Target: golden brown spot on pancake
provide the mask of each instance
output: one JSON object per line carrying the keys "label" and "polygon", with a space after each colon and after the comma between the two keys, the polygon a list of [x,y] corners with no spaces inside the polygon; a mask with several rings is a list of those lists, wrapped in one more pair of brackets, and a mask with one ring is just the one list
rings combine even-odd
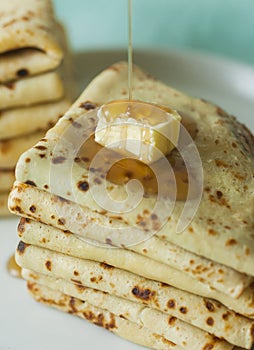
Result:
{"label": "golden brown spot on pancake", "polygon": [[237,244],[237,241],[236,240],[232,238],[233,239],[229,239],[226,243],[225,245],[228,246],[232,246]]}
{"label": "golden brown spot on pancake", "polygon": [[39,146],[34,146],[35,149],[42,150],[47,150],[47,147],[42,145],[37,145]]}
{"label": "golden brown spot on pancake", "polygon": [[167,307],[171,309],[171,308],[175,308],[176,307],[176,303],[174,299],[170,299],[167,303]]}
{"label": "golden brown spot on pancake", "polygon": [[207,309],[211,312],[214,312],[215,310],[214,304],[211,302],[207,300],[205,300],[205,305]]}
{"label": "golden brown spot on pancake", "polygon": [[151,217],[152,220],[158,220],[158,216],[156,214],[152,214]]}
{"label": "golden brown spot on pancake", "polygon": [[193,228],[191,227],[189,227],[188,230],[190,233],[193,233]]}
{"label": "golden brown spot on pancake", "polygon": [[66,161],[66,157],[60,156],[52,158],[52,163],[55,164],[61,164],[65,162]]}
{"label": "golden brown spot on pancake", "polygon": [[28,180],[24,183],[31,186],[37,187],[37,186],[34,181]]}
{"label": "golden brown spot on pancake", "polygon": [[47,238],[43,237],[40,242],[44,244],[46,243],[46,239]]}
{"label": "golden brown spot on pancake", "polygon": [[95,319],[95,315],[90,311],[87,311],[83,312],[83,315],[87,320],[92,321]]}
{"label": "golden brown spot on pancake", "polygon": [[70,313],[76,313],[79,311],[76,309],[75,302],[75,298],[71,297],[69,302],[70,310],[71,308]]}
{"label": "golden brown spot on pancake", "polygon": [[95,104],[90,101],[84,101],[86,102],[82,102],[79,106],[79,108],[82,108],[86,110],[92,110],[96,108],[96,104]]}
{"label": "golden brown spot on pancake", "polygon": [[245,255],[248,255],[246,256],[250,255],[250,250],[247,246],[245,249]]}
{"label": "golden brown spot on pancake", "polygon": [[74,270],[73,274],[76,276],[79,276],[79,272],[75,270]]}
{"label": "golden brown spot on pancake", "polygon": [[25,251],[25,249],[30,245],[28,244],[27,244],[22,241],[20,241],[17,248],[17,253],[18,251],[19,255],[22,255]]}
{"label": "golden brown spot on pancake", "polygon": [[25,161],[26,163],[30,163],[31,161],[31,159],[30,158],[26,158]]}
{"label": "golden brown spot on pancake", "polygon": [[172,326],[172,324],[173,326],[176,321],[177,320],[176,317],[171,316],[170,318],[169,316],[168,323],[168,324]]}
{"label": "golden brown spot on pancake", "polygon": [[80,293],[84,291],[85,289],[86,291],[86,287],[80,284],[74,284],[74,285],[78,291]]}
{"label": "golden brown spot on pancake", "polygon": [[76,284],[82,285],[82,282],[79,280],[73,279],[72,277],[71,281]]}
{"label": "golden brown spot on pancake", "polygon": [[100,267],[106,270],[110,270],[114,269],[114,266],[109,265],[103,262],[102,261],[99,265]]}
{"label": "golden brown spot on pancake", "polygon": [[90,279],[91,282],[94,283],[98,283],[104,278],[100,275],[98,276],[95,277],[95,276],[91,278]]}
{"label": "golden brown spot on pancake", "polygon": [[210,343],[206,344],[203,348],[203,350],[211,350],[215,347],[214,346],[213,344],[208,344]]}
{"label": "golden brown spot on pancake", "polygon": [[18,19],[12,19],[7,22],[3,24],[2,25],[3,28],[5,28],[15,23],[15,21],[16,23]]}
{"label": "golden brown spot on pancake", "polygon": [[207,325],[212,326],[214,325],[214,319],[212,317],[208,317],[206,321]]}
{"label": "golden brown spot on pancake", "polygon": [[196,262],[192,259],[189,261],[190,265],[192,265]]}
{"label": "golden brown spot on pancake", "polygon": [[147,253],[147,249],[143,249],[143,253],[147,254],[145,253]]}
{"label": "golden brown spot on pancake", "polygon": [[87,181],[79,181],[77,185],[78,189],[84,192],[88,191],[89,189],[89,185]]}
{"label": "golden brown spot on pancake", "polygon": [[188,311],[186,307],[180,307],[179,310],[181,313],[186,314]]}
{"label": "golden brown spot on pancake", "polygon": [[23,69],[20,69],[16,71],[16,75],[19,77],[24,77],[28,75],[29,73],[29,71],[25,68],[21,68]]}
{"label": "golden brown spot on pancake", "polygon": [[47,190],[49,187],[47,184],[43,186],[45,187],[44,188]]}
{"label": "golden brown spot on pancake", "polygon": [[217,198],[220,200],[222,198],[223,194],[220,190],[217,190],[216,193]]}
{"label": "golden brown spot on pancake", "polygon": [[47,270],[51,271],[52,269],[52,262],[49,260],[48,259],[45,263],[45,265],[47,269]]}
{"label": "golden brown spot on pancake", "polygon": [[80,128],[83,126],[81,124],[76,121],[72,121],[72,126],[76,128]]}
{"label": "golden brown spot on pancake", "polygon": [[64,218],[59,218],[58,220],[58,224],[61,225],[65,225],[66,221]]}
{"label": "golden brown spot on pancake", "polygon": [[22,235],[24,233],[25,229],[26,223],[28,223],[32,220],[24,218],[23,218],[21,218],[19,223],[18,226],[17,230],[20,235]]}
{"label": "golden brown spot on pancake", "polygon": [[36,207],[37,206],[34,205],[30,206],[29,210],[33,213],[37,212],[36,211]]}
{"label": "golden brown spot on pancake", "polygon": [[115,321],[115,317],[111,312],[110,315],[110,321],[107,323],[103,314],[101,313],[97,316],[93,313],[90,311],[85,311],[84,313],[83,311],[83,316],[88,320],[96,325],[104,328],[108,330],[112,330],[111,329],[117,328]]}
{"label": "golden brown spot on pancake", "polygon": [[208,229],[208,231],[209,235],[213,235],[213,236],[217,235],[217,231],[213,229]]}
{"label": "golden brown spot on pancake", "polygon": [[53,219],[55,219],[55,215],[51,215],[51,219],[55,220]]}
{"label": "golden brown spot on pancake", "polygon": [[170,348],[176,346],[176,344],[167,339],[160,335],[155,333],[152,333],[152,336],[156,339],[157,339],[170,347]]}
{"label": "golden brown spot on pancake", "polygon": [[60,196],[56,196],[56,194],[53,199],[55,201],[53,202],[58,202],[59,201],[65,203],[70,203],[70,201],[69,200],[64,198]]}
{"label": "golden brown spot on pancake", "polygon": [[132,290],[132,294],[136,297],[142,300],[151,300],[155,296],[156,292],[152,291],[149,289],[144,289],[141,287],[135,286]]}
{"label": "golden brown spot on pancake", "polygon": [[106,244],[110,245],[114,245],[112,243],[112,240],[109,238],[106,238],[105,243],[106,241]]}
{"label": "golden brown spot on pancake", "polygon": [[115,288],[115,284],[111,282],[110,281],[110,285],[113,290]]}
{"label": "golden brown spot on pancake", "polygon": [[222,160],[218,159],[215,159],[215,163],[217,167],[231,168],[230,167],[232,166],[226,163]]}
{"label": "golden brown spot on pancake", "polygon": [[16,206],[9,209],[11,209],[11,210],[21,214],[23,213],[23,211],[20,206]]}
{"label": "golden brown spot on pancake", "polygon": [[228,312],[224,313],[222,316],[223,320],[228,320],[230,315],[230,313]]}

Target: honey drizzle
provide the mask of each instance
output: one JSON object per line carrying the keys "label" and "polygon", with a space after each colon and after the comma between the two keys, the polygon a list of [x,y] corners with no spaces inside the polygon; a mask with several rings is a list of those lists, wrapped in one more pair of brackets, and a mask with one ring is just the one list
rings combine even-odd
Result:
{"label": "honey drizzle", "polygon": [[7,264],[7,270],[10,275],[17,278],[22,278],[21,271],[21,267],[17,265],[17,264],[15,260],[15,256],[13,255],[8,259]]}
{"label": "honey drizzle", "polygon": [[129,100],[132,100],[133,78],[133,54],[132,35],[132,0],[128,0],[128,86]]}

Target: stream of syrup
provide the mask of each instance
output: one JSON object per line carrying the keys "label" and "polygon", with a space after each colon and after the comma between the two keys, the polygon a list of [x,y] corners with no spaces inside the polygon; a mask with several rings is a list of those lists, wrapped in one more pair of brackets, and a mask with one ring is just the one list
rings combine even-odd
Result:
{"label": "stream of syrup", "polygon": [[128,87],[129,99],[131,102],[132,98],[133,78],[133,52],[132,33],[132,0],[128,0]]}

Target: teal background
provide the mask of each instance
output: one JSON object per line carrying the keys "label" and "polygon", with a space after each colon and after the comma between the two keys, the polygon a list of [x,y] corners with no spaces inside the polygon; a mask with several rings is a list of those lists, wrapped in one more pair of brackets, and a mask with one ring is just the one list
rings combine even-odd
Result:
{"label": "teal background", "polygon": [[[134,46],[139,48],[152,47],[203,51],[233,58],[254,65],[254,0],[133,0],[133,35]],[[127,43],[127,0],[53,0],[58,17],[63,21],[68,29],[69,37],[72,47],[77,50],[91,50],[101,48],[124,48]]]}

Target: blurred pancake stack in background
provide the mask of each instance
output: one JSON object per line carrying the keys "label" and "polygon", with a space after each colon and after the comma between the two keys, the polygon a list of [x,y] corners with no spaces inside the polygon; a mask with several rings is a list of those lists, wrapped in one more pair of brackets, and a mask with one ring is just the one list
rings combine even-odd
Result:
{"label": "blurred pancake stack in background", "polygon": [[69,97],[66,92],[64,81],[70,80],[70,75],[66,41],[64,30],[55,18],[53,8],[50,0],[12,0],[0,2],[0,215],[8,215],[7,202],[8,194],[12,186],[16,162],[21,154],[37,142],[44,135],[46,130],[53,126],[64,113],[70,105]]}

